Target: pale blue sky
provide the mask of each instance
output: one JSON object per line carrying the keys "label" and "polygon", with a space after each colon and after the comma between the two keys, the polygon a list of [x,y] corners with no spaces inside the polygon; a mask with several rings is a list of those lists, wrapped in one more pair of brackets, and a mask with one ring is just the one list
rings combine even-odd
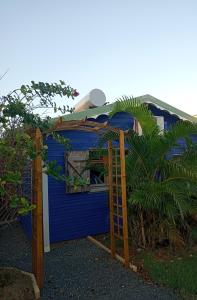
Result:
{"label": "pale blue sky", "polygon": [[111,102],[123,94],[137,96],[148,93],[191,114],[197,113],[197,0],[121,0],[52,0],[1,0],[0,5],[0,18],[1,22],[0,31],[0,76],[9,68],[9,72],[0,83],[0,91],[1,95],[19,86],[24,83],[28,83],[32,80],[53,82],[62,79],[75,88],[80,92],[78,100],[93,88],[100,88],[106,93],[107,99]]}

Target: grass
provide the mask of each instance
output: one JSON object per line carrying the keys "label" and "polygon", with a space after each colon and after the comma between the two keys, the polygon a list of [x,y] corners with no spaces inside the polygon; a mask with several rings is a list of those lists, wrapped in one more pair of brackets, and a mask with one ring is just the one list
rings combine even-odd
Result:
{"label": "grass", "polygon": [[197,299],[197,254],[193,254],[190,256],[180,258],[176,258],[169,261],[160,261],[150,254],[146,254],[148,255],[144,255],[144,267],[146,271],[148,271],[150,277],[153,281],[178,290],[184,299]]}
{"label": "grass", "polygon": [[[146,281],[150,279],[154,282],[176,290],[179,295],[180,299],[191,300],[197,300],[197,254],[196,250],[182,249],[176,251],[176,253],[172,252],[169,248],[159,249],[153,252],[150,250],[142,250],[138,253],[131,245],[131,252],[132,254],[131,259],[135,265],[143,267],[140,272]],[[106,246],[110,248],[110,240],[108,235],[104,235],[96,238]],[[117,241],[116,244],[117,250],[121,253],[123,248],[122,241]],[[197,231],[194,230],[193,235],[197,236]]]}

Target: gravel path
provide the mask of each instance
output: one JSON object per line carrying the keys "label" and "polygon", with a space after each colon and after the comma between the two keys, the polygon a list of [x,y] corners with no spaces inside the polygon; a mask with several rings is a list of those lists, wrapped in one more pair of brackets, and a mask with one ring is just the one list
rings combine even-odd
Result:
{"label": "gravel path", "polygon": [[[53,246],[50,253],[45,254],[45,286],[42,291],[42,295],[41,300],[46,300],[51,299],[55,300],[76,299],[104,299],[122,300],[120,299],[143,300],[151,300],[155,299],[162,300],[174,300],[178,298],[168,289],[146,284],[136,274],[129,270],[124,269],[120,263],[110,258],[110,256],[102,250],[98,248],[86,239],[78,240],[60,243]],[[26,238],[17,222],[10,227],[5,226],[0,229],[0,266],[11,266],[21,268],[26,271],[31,271],[31,244]]]}

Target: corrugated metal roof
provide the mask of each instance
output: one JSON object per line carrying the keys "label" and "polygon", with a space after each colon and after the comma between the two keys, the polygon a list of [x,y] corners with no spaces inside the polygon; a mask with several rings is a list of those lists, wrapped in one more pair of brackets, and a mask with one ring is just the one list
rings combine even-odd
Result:
{"label": "corrugated metal roof", "polygon": [[[144,103],[151,103],[160,108],[178,116],[182,119],[188,120],[192,122],[197,122],[196,118],[162,101],[152,96],[147,94],[139,97],[134,98]],[[101,114],[105,114],[111,112],[115,103],[114,101],[114,103],[107,105],[91,109],[86,110],[81,112],[74,113],[62,116],[62,117],[64,121],[77,120],[81,120],[87,118],[94,117]]]}

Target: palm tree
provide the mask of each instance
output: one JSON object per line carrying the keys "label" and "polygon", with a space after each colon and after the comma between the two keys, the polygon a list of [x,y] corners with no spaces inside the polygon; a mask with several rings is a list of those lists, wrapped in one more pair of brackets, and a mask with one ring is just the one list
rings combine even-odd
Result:
{"label": "palm tree", "polygon": [[[111,113],[111,116],[120,111],[129,113],[140,123],[142,130],[142,135],[140,135],[131,128],[126,136],[126,143],[128,150],[126,158],[127,194],[129,213],[129,220],[131,239],[138,246],[143,247],[150,246],[154,247],[162,241],[170,242],[171,245],[178,245],[183,244],[188,237],[189,227],[187,220],[187,216],[196,212],[197,178],[197,145],[192,142],[191,136],[197,134],[197,125],[186,121],[179,121],[168,130],[161,132],[158,126],[155,118],[148,109],[146,105],[132,98],[124,97],[117,101]],[[175,147],[180,147],[179,140],[184,139],[185,145],[181,155],[177,156],[170,155],[171,150]],[[118,137],[113,133],[108,132],[102,136],[102,142],[112,139],[116,139]]]}

